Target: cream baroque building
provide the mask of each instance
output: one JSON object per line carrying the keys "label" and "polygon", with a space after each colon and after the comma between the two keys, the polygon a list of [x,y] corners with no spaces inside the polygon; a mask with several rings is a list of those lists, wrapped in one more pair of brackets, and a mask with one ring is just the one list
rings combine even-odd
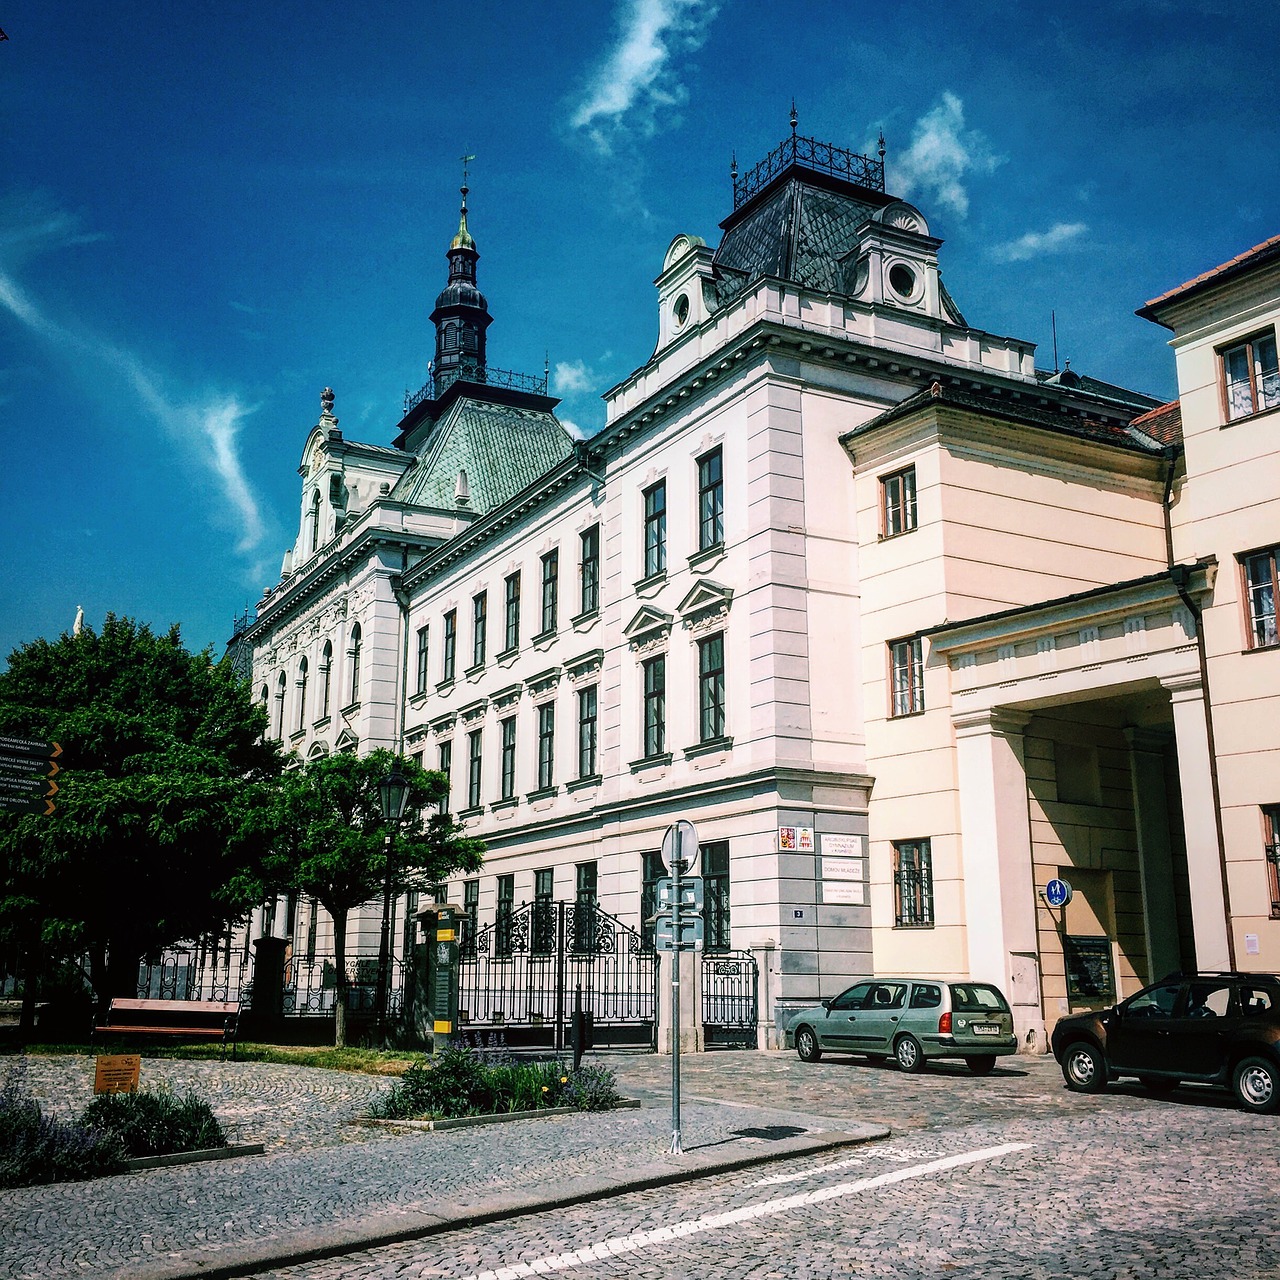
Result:
{"label": "cream baroque building", "polygon": [[[1273,593],[1280,526],[1270,408],[1275,392],[1275,247],[1153,302],[1142,313],[1174,330],[1181,408],[1076,374],[1036,370],[1033,344],[973,328],[945,289],[925,213],[885,192],[883,164],[795,135],[740,180],[718,246],[677,235],[657,275],[658,344],[645,363],[606,394],[607,425],[586,443],[568,437],[544,382],[493,369],[465,197],[437,309],[431,375],[384,446],[345,440],[329,393],[302,453],[299,537],[244,635],[275,735],[299,756],[397,746],[452,777],[452,806],[490,847],[484,873],[447,890],[479,922],[522,902],[589,901],[641,932],[651,912],[662,832],[681,817],[697,824],[706,879],[708,947],[753,952],[762,965],[761,1043],[785,1011],[872,972],[936,973],[997,981],[1011,996],[1025,1047],[1039,1049],[1054,1018],[1186,965],[1280,967],[1273,843],[1278,718],[1257,704],[1278,694]],[[1243,342],[1255,403],[1218,394]],[[1040,891],[1055,877],[1075,890],[1065,909],[1049,908]],[[377,934],[377,908],[353,923],[356,944]]]}

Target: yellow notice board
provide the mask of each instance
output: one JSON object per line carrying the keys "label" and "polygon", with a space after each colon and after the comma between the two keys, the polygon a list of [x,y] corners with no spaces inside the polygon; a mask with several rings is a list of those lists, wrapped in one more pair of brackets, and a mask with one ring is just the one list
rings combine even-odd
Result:
{"label": "yellow notice board", "polygon": [[96,1058],[94,1094],[132,1092],[136,1092],[139,1086],[141,1055],[101,1055]]}

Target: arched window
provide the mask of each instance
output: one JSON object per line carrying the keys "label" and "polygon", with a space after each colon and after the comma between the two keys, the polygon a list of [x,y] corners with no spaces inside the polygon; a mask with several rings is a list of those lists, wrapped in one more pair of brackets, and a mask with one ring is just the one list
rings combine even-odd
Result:
{"label": "arched window", "polygon": [[348,654],[350,675],[349,698],[349,703],[353,704],[359,702],[360,678],[360,668],[362,641],[360,624],[356,623],[352,629]]}
{"label": "arched window", "polygon": [[333,651],[331,642],[326,641],[322,651],[320,670],[321,684],[321,695],[320,718],[328,717],[331,691],[332,659]]}
{"label": "arched window", "polygon": [[308,555],[317,551],[319,543],[319,528],[321,499],[318,491],[313,493],[311,504],[307,514],[307,533],[306,540]]}
{"label": "arched window", "polygon": [[299,663],[297,683],[298,693],[298,703],[297,728],[300,732],[305,726],[307,686],[309,670],[307,657],[303,657]]}
{"label": "arched window", "polygon": [[284,711],[287,683],[285,673],[281,671],[277,680],[276,697],[276,739],[283,740]]}

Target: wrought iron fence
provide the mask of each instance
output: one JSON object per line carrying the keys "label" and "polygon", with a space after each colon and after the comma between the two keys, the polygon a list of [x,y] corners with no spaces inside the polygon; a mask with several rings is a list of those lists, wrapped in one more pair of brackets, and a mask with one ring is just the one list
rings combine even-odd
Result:
{"label": "wrought iron fence", "polygon": [[641,935],[592,903],[539,900],[505,912],[501,918],[476,930],[469,938],[460,963],[459,1024],[465,1026],[540,1028],[555,1048],[564,1048],[567,1026],[580,988],[582,1007],[594,1024],[598,1039],[606,1035],[615,1042],[652,1044],[656,1030],[657,955]]}
{"label": "wrought iron fence", "polygon": [[478,384],[526,392],[543,396],[547,395],[548,377],[495,368],[465,359],[457,367],[433,374],[417,392],[405,392],[404,413],[409,412],[425,401],[438,398],[455,382],[461,380]]}
{"label": "wrought iron fence", "polygon": [[793,134],[740,178],[734,176],[733,189],[735,210],[751,199],[773,179],[792,164],[799,164],[816,171],[833,175],[871,190],[885,192],[884,160],[878,160],[808,137]]}
{"label": "wrought iron fence", "polygon": [[238,949],[231,950],[217,941],[169,948],[157,956],[142,959],[139,964],[137,994],[139,998],[185,1000],[247,1000],[253,972],[252,962]]}
{"label": "wrought iron fence", "polygon": [[[286,954],[283,1013],[288,1016],[324,1015],[333,1012],[337,1002],[338,972],[335,960],[332,956],[296,959]],[[362,1013],[376,1011],[378,955],[358,954],[345,957],[346,989],[346,1006],[349,1012]],[[403,1008],[406,966],[399,957],[388,960],[388,1016],[397,1018]]]}
{"label": "wrought iron fence", "polygon": [[758,1016],[758,964],[751,953],[739,950],[704,954],[701,961],[701,998],[704,1039],[707,1044],[755,1048]]}

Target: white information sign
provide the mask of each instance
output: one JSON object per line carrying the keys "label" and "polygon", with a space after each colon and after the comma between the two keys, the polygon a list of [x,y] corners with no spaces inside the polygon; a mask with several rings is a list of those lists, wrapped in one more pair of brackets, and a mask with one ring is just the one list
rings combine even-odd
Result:
{"label": "white information sign", "polygon": [[860,858],[833,857],[824,854],[821,861],[822,873],[823,878],[827,880],[856,880],[861,881],[864,877],[864,861]]}
{"label": "white information sign", "polygon": [[860,881],[848,880],[824,880],[822,886],[823,902],[829,904],[860,905],[865,904],[864,886]]}
{"label": "white information sign", "polygon": [[829,857],[847,857],[854,858],[866,856],[865,837],[855,834],[833,833],[822,833],[821,838],[821,849],[823,854]]}

